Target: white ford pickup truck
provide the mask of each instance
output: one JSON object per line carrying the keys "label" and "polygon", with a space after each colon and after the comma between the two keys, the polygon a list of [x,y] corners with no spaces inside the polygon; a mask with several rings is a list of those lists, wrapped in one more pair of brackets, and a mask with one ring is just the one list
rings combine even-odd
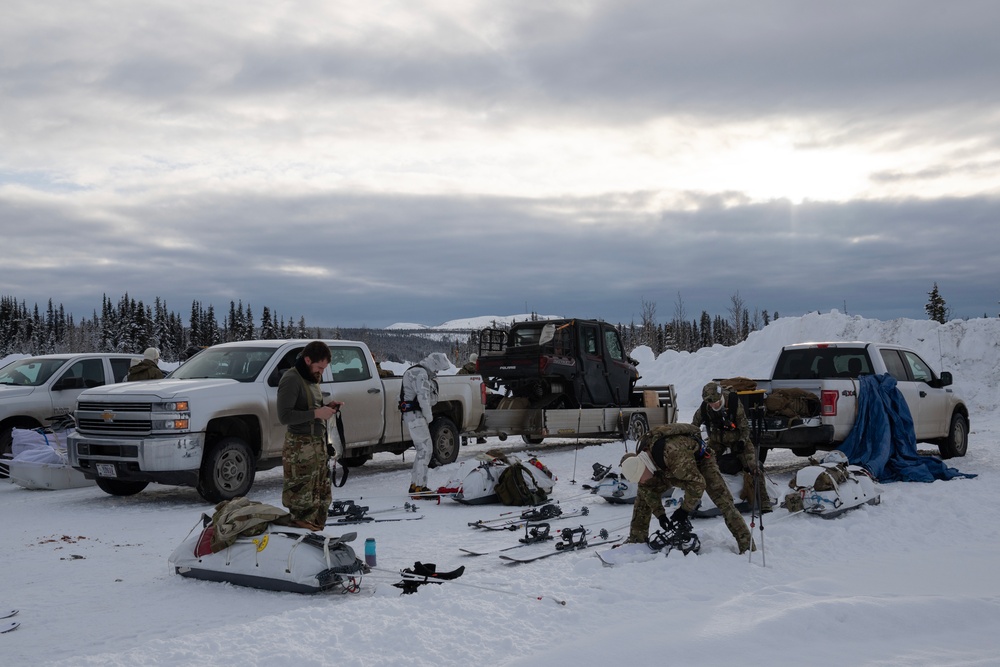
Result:
{"label": "white ford pickup truck", "polygon": [[960,457],[966,454],[969,429],[969,409],[953,389],[951,372],[936,373],[915,351],[900,346],[867,342],[831,342],[827,343],[806,343],[784,346],[779,353],[769,380],[756,380],[757,389],[768,393],[791,388],[807,390],[819,400],[817,416],[805,420],[766,414],[760,436],[760,446],[789,448],[803,456],[811,455],[818,449],[833,449],[843,442],[853,428],[857,411],[859,376],[867,374],[888,374],[895,379],[911,413],[917,441],[937,445],[942,458]]}
{"label": "white ford pickup truck", "polygon": [[[79,397],[75,413],[77,431],[68,441],[68,462],[113,496],[140,493],[150,482],[196,487],[201,496],[211,502],[247,495],[257,471],[280,466],[285,427],[278,421],[276,403],[278,381],[309,340],[261,340],[220,344],[202,351],[161,380],[129,383],[84,391]],[[320,384],[324,393],[345,404],[342,410],[345,435],[340,461],[345,465],[361,465],[378,451],[401,453],[413,445],[398,409],[401,378],[379,378],[373,356],[363,341],[327,340],[333,356]],[[439,398],[430,427],[434,445],[433,465],[454,462],[462,434],[480,427],[487,391],[478,375],[438,376]]]}

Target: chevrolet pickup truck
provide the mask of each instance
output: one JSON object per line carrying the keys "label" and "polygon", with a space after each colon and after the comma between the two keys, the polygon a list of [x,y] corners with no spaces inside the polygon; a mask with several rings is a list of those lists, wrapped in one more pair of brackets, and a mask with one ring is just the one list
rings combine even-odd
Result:
{"label": "chevrolet pickup truck", "polygon": [[[276,402],[278,381],[309,340],[262,340],[220,344],[201,351],[162,380],[130,383],[82,391],[75,410],[77,433],[68,439],[68,462],[111,495],[133,495],[152,483],[193,486],[209,503],[246,495],[253,483],[256,471],[280,466],[285,429],[277,417]],[[346,442],[340,443],[331,419],[331,430],[342,465],[363,465],[376,452],[402,453],[413,444],[397,409],[401,378],[379,378],[371,352],[362,341],[328,340],[333,357],[321,380],[322,392],[345,404],[342,410]],[[434,445],[433,464],[447,464],[456,459],[462,434],[480,427],[487,393],[479,375],[438,376],[439,398],[430,427]]]}
{"label": "chevrolet pickup truck", "polygon": [[787,388],[805,389],[818,399],[818,414],[802,419],[768,413],[764,416],[759,445],[770,448],[789,448],[799,455],[808,456],[816,451],[833,449],[843,442],[853,428],[857,410],[859,376],[866,374],[889,374],[895,379],[913,418],[917,441],[937,445],[942,458],[962,457],[966,454],[969,429],[968,407],[953,389],[953,379],[950,372],[937,373],[914,351],[900,346],[865,342],[798,343],[782,347],[769,380],[756,380],[757,388],[766,394]]}
{"label": "chevrolet pickup truck", "polygon": [[52,417],[68,414],[74,409],[78,396],[84,389],[124,381],[131,362],[142,359],[142,355],[122,354],[81,353],[77,354],[56,354],[25,357],[13,361],[0,368],[0,457],[12,453],[12,428],[31,429],[45,426]]}

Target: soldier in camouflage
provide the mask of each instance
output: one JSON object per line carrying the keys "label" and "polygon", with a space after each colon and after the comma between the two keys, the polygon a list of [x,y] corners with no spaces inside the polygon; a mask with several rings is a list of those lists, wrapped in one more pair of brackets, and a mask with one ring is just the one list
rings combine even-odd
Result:
{"label": "soldier in camouflage", "polygon": [[[705,491],[720,510],[727,526],[737,542],[739,553],[754,549],[750,531],[739,512],[735,508],[732,497],[712,455],[699,436],[697,428],[691,425],[675,424],[673,434],[664,434],[655,428],[644,440],[645,448],[640,444],[640,453],[626,455],[621,464],[623,476],[637,484],[637,495],[633,510],[628,542],[645,542],[649,531],[650,515],[655,516],[663,530],[679,526],[690,528],[689,515],[699,505],[702,495]],[[684,499],[668,520],[661,500],[662,495],[674,487],[684,490]]]}
{"label": "soldier in camouflage", "polygon": [[707,431],[708,445],[717,459],[729,450],[738,460],[743,472],[744,486],[740,497],[755,505],[753,499],[759,495],[761,501],[759,510],[763,513],[771,512],[772,508],[757,459],[757,454],[751,438],[750,425],[741,401],[737,400],[733,401],[736,410],[731,414],[730,405],[731,390],[722,388],[718,382],[713,381],[706,384],[702,390],[703,402],[692,418],[692,424],[698,427],[704,425]]}
{"label": "soldier in camouflage", "polygon": [[277,410],[279,421],[287,427],[282,453],[284,478],[283,483],[282,502],[288,509],[293,523],[298,526],[317,531],[324,529],[332,499],[332,491],[328,468],[327,431],[326,422],[338,412],[343,403],[332,401],[324,404],[319,382],[331,359],[330,348],[321,341],[312,341],[305,347],[293,366],[281,376],[277,393]]}

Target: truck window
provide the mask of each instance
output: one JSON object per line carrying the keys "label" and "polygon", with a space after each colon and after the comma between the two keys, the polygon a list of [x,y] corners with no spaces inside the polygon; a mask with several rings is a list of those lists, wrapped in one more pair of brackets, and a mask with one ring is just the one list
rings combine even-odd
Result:
{"label": "truck window", "polygon": [[170,377],[182,379],[209,378],[229,378],[244,382],[252,382],[268,360],[275,354],[275,348],[263,348],[231,348],[207,349],[193,357],[174,371]]}
{"label": "truck window", "polygon": [[132,359],[123,357],[121,358],[112,358],[110,360],[114,382],[123,382],[127,376]]}
{"label": "truck window", "polygon": [[364,353],[360,347],[336,347],[331,349],[332,358],[329,368],[334,382],[346,382],[366,380],[371,379],[372,375],[366,361]]}
{"label": "truck window", "polygon": [[929,367],[919,356],[912,352],[904,351],[903,356],[907,363],[913,378],[912,380],[929,383],[933,380],[933,374]]}
{"label": "truck window", "polygon": [[904,381],[908,380],[906,367],[897,350],[883,349],[880,352],[889,374],[898,381]]}

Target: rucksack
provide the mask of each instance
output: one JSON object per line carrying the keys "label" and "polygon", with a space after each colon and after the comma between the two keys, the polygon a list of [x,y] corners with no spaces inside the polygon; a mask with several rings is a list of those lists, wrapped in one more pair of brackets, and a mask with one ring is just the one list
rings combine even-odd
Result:
{"label": "rucksack", "polygon": [[806,390],[795,388],[787,388],[785,389],[777,389],[770,393],[765,400],[765,408],[768,413],[778,414],[790,418],[800,417],[806,418],[819,416],[821,404],[816,395]]}
{"label": "rucksack", "polygon": [[661,439],[666,441],[679,436],[700,439],[700,429],[692,424],[677,422],[657,426],[651,429],[641,437],[637,447],[637,453],[647,450],[655,443]]}
{"label": "rucksack", "polygon": [[220,502],[216,507],[210,523],[214,529],[211,534],[211,552],[216,553],[231,545],[241,536],[254,536],[262,534],[266,531],[269,524],[288,525],[290,521],[288,511],[256,501],[251,501],[242,496],[231,500]]}
{"label": "rucksack", "polygon": [[519,461],[514,461],[500,473],[495,487],[495,491],[503,505],[538,505],[548,500],[548,494],[539,484],[532,470]]}

